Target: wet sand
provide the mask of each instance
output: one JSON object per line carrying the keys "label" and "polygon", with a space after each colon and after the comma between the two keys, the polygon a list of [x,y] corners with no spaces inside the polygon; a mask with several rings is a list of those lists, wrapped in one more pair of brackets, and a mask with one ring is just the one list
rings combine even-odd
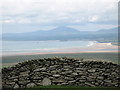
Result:
{"label": "wet sand", "polygon": [[101,52],[105,53],[104,52],[110,53],[114,53],[118,52],[118,46],[113,45],[110,43],[94,43],[96,44],[87,47],[77,48],[71,48],[59,49],[55,49],[51,51],[47,52],[33,52],[21,53],[11,54],[3,55],[5,54],[1,55],[4,57],[5,56],[12,56],[27,55],[38,55],[53,54],[67,54],[82,53],[103,53]]}

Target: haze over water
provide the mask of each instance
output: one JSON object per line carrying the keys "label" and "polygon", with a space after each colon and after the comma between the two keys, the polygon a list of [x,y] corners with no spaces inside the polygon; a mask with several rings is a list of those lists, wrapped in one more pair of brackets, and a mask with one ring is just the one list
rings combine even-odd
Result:
{"label": "haze over water", "polygon": [[66,49],[79,48],[89,47],[89,46],[94,44],[96,42],[94,41],[3,41],[3,55],[10,55],[14,54],[27,53],[33,53],[38,52],[42,53],[47,52],[52,52],[57,51],[62,49]]}

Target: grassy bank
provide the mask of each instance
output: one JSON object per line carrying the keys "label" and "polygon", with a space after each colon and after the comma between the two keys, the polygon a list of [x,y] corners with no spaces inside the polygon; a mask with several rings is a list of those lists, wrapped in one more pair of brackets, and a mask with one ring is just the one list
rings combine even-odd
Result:
{"label": "grassy bank", "polygon": [[61,86],[52,85],[48,86],[39,86],[31,88],[24,89],[27,90],[54,90],[58,89],[56,90],[61,89],[59,90],[63,89],[62,90],[64,89],[67,90],[65,89],[70,90],[119,90],[119,88],[115,88],[101,87],[91,87],[77,86]]}
{"label": "grassy bank", "polygon": [[57,56],[58,57],[64,57],[77,58],[81,58],[79,59],[84,58],[84,60],[89,60],[87,59],[92,60],[106,61],[110,61],[118,64],[118,53],[77,53],[75,54],[53,54],[39,55],[27,55],[13,56],[6,56],[2,58],[2,61],[3,67],[11,66],[17,63],[22,62],[28,60],[34,59],[45,58],[52,58]]}

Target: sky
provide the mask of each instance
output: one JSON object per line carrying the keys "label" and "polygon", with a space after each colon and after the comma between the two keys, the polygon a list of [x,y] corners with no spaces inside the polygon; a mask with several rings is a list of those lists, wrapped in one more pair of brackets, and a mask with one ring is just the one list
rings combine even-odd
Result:
{"label": "sky", "polygon": [[118,13],[118,1],[120,0],[0,0],[0,1],[2,4],[0,7],[0,23],[2,26],[2,32],[5,33],[16,33],[27,32],[31,32],[39,30],[47,30],[62,26],[65,26],[75,28],[79,30],[93,31],[101,29],[107,29],[117,27]]}

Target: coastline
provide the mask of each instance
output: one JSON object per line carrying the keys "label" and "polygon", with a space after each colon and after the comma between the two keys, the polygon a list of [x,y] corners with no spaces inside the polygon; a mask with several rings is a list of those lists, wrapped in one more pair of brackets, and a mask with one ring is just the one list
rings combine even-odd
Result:
{"label": "coastline", "polygon": [[29,55],[39,55],[54,54],[69,54],[84,53],[118,53],[118,50],[119,46],[113,45],[110,43],[94,43],[94,44],[87,47],[82,48],[84,47],[78,48],[69,48],[61,49],[57,49],[47,52],[27,52],[25,53],[21,52],[23,53],[5,54],[6,55],[2,54],[0,57],[14,56]]}

